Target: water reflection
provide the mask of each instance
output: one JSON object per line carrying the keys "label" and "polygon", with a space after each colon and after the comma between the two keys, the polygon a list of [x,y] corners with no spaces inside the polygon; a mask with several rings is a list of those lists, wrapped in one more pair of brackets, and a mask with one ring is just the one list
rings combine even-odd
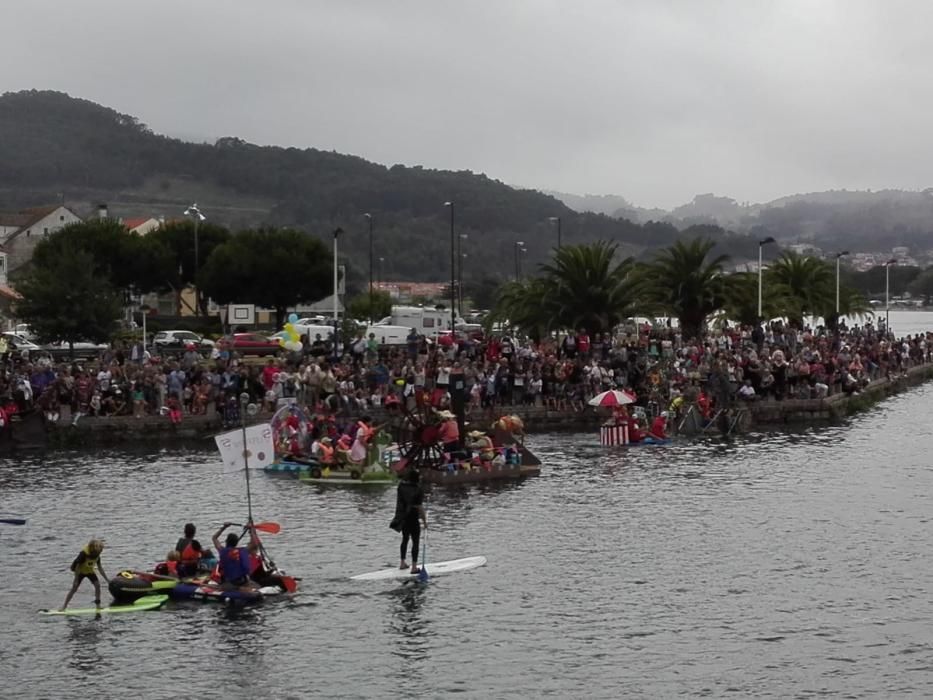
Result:
{"label": "water reflection", "polygon": [[395,643],[394,654],[410,662],[426,660],[429,654],[431,632],[430,623],[422,611],[430,583],[417,581],[406,581],[401,585],[388,593],[390,608],[389,628],[393,634]]}
{"label": "water reflection", "polygon": [[101,653],[99,648],[102,640],[102,633],[103,625],[102,616],[98,615],[85,618],[69,618],[67,622],[69,626],[68,641],[71,651],[69,666],[77,671],[84,673],[103,673],[110,664]]}

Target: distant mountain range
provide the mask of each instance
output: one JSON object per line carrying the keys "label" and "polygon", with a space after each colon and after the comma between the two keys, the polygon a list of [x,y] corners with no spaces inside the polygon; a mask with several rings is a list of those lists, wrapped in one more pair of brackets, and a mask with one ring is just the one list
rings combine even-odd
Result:
{"label": "distant mountain range", "polygon": [[576,211],[591,211],[615,217],[623,217],[642,224],[652,221],[667,222],[679,228],[708,224],[760,238],[772,236],[782,243],[809,243],[828,250],[879,252],[900,246],[919,252],[933,250],[933,187],[922,191],[885,190],[877,191],[854,191],[842,190],[790,195],[762,204],[739,203],[733,199],[712,194],[697,195],[691,202],[670,210],[641,208],[616,195],[578,195],[548,192]]}
{"label": "distant mountain range", "polygon": [[186,206],[196,201],[209,219],[236,229],[266,225],[296,227],[330,243],[334,229],[342,227],[341,251],[349,263],[348,282],[357,284],[368,275],[369,231],[364,212],[373,214],[374,254],[382,278],[443,283],[451,274],[451,211],[444,202],[453,201],[454,234],[463,253],[463,276],[466,283],[514,275],[516,254],[526,274],[548,259],[557,242],[557,217],[564,245],[605,240],[616,243],[623,254],[643,258],[683,237],[707,236],[716,240],[718,249],[740,262],[757,257],[757,237],[769,235],[786,242],[807,238],[830,248],[840,241],[853,250],[899,245],[926,245],[933,227],[933,197],[925,193],[897,192],[859,193],[836,192],[796,195],[763,205],[745,206],[728,198],[702,195],[670,212],[639,208],[619,196],[584,197],[512,188],[483,174],[426,169],[419,166],[382,165],[354,156],[318,150],[254,145],[235,137],[223,137],[211,144],[187,142],[154,133],[136,118],[60,92],[34,90],[0,95],[0,209],[10,210],[64,201],[85,215],[104,202],[115,217],[179,217]]}

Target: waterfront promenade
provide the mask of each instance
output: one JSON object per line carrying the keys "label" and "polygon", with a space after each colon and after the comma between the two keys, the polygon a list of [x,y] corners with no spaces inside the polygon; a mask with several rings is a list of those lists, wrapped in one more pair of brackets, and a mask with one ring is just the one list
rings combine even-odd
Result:
{"label": "waterfront promenade", "polygon": [[[873,381],[855,396],[839,393],[820,399],[787,399],[780,401],[771,399],[745,404],[735,403],[736,420],[732,430],[736,432],[828,424],[865,409],[893,395],[898,394],[933,378],[933,362],[910,368],[905,374],[888,379],[883,378]],[[48,424],[44,440],[50,446],[104,446],[144,442],[170,444],[175,441],[206,439],[223,430],[221,417],[213,410],[204,415],[187,416],[176,426],[165,416],[83,417],[76,426],[69,423]],[[487,429],[499,416],[515,414],[522,418],[527,433],[566,432],[595,430],[606,416],[589,406],[581,411],[552,409],[546,406],[498,406],[493,410],[474,411],[466,416],[469,423]],[[689,405],[673,423],[672,430],[687,436],[714,430],[715,426],[691,425]],[[371,409],[370,413],[378,425],[384,417],[384,409]],[[251,423],[263,422],[271,417],[266,412],[250,419]]]}

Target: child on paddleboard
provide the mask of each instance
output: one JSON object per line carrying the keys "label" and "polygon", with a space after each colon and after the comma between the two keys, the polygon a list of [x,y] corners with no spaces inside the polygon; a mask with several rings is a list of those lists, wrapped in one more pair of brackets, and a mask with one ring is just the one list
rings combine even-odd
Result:
{"label": "child on paddleboard", "polygon": [[92,582],[95,590],[95,607],[100,610],[101,596],[101,589],[99,580],[95,572],[95,568],[99,571],[104,580],[108,579],[100,560],[100,556],[104,548],[104,543],[98,539],[92,539],[79,553],[72,563],[70,568],[74,573],[73,583],[60,610],[65,610],[82,582],[86,578]]}

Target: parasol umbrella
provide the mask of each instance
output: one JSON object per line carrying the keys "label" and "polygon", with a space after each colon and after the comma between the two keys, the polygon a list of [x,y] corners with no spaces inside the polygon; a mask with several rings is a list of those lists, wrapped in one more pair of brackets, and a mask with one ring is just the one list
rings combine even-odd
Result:
{"label": "parasol umbrella", "polygon": [[635,399],[631,394],[625,391],[612,389],[598,394],[588,401],[589,405],[609,407],[630,404],[634,403]]}

